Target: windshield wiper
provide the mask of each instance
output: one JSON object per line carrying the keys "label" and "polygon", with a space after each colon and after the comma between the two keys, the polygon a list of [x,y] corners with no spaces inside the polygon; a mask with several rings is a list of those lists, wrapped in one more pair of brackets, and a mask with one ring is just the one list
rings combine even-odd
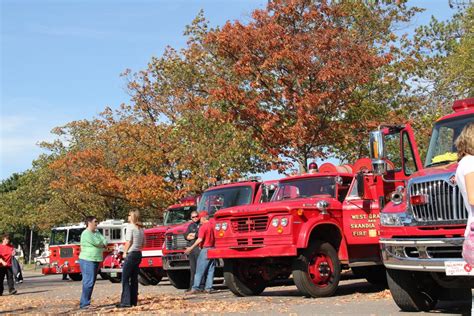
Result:
{"label": "windshield wiper", "polygon": [[444,165],[444,164],[453,162],[455,161],[449,160],[442,160],[444,161],[435,162],[427,165],[426,168],[440,165]]}

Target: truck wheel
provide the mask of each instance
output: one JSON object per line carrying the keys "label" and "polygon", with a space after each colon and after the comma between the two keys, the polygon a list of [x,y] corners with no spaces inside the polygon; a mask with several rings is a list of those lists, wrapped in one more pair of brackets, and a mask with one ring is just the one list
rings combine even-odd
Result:
{"label": "truck wheel", "polygon": [[411,312],[428,311],[434,308],[438,300],[438,295],[435,289],[436,286],[429,274],[420,272],[415,272],[399,270],[387,269],[387,279],[390,291],[395,302],[401,310]]}
{"label": "truck wheel", "polygon": [[293,276],[295,284],[300,291],[307,297],[324,297],[333,295],[337,288],[341,275],[341,265],[338,257],[337,252],[331,244],[327,242],[317,240],[310,243],[307,249],[303,250],[301,254],[293,261]]}
{"label": "truck wheel", "polygon": [[225,260],[224,265],[224,276],[225,284],[235,295],[240,297],[258,295],[263,292],[266,287],[266,282],[261,276],[256,273],[252,274],[248,272],[255,270],[246,262],[234,260]]}
{"label": "truck wheel", "polygon": [[188,270],[169,270],[168,272],[167,270],[169,280],[170,282],[175,288],[180,289],[188,289],[190,286],[190,271]]}
{"label": "truck wheel", "polygon": [[71,280],[76,281],[82,281],[82,274],[80,273],[72,273],[68,274],[71,279]]}
{"label": "truck wheel", "polygon": [[370,283],[377,286],[381,286],[385,288],[389,287],[388,286],[387,281],[386,271],[385,267],[381,265],[376,265],[378,266],[358,267],[352,267],[351,269],[355,275],[364,278]]}
{"label": "truck wheel", "polygon": [[159,277],[158,279],[155,277],[148,276],[147,274],[140,272],[138,276],[138,280],[141,285],[146,286],[152,285],[156,285],[161,281],[162,277]]}
{"label": "truck wheel", "polygon": [[106,280],[108,280],[108,274],[106,273],[100,272],[99,274],[101,277],[101,279]]}

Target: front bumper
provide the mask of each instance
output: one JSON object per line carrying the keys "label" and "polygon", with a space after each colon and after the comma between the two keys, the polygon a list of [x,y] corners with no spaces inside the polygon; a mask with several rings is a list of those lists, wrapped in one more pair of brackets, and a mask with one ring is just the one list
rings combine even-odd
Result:
{"label": "front bumper", "polygon": [[224,248],[213,248],[208,251],[208,258],[221,259],[256,258],[278,257],[293,256],[297,256],[297,248],[293,244],[288,246],[243,246]]}
{"label": "front bumper", "polygon": [[174,253],[172,254],[168,254],[163,256],[162,259],[162,265],[164,270],[190,270],[189,256],[183,253]]}
{"label": "front bumper", "polygon": [[464,239],[463,237],[456,237],[454,238],[394,238],[386,239],[381,237],[380,242],[383,260],[386,268],[400,270],[435,272],[446,272],[445,262],[450,261],[457,261],[462,262],[462,246]]}
{"label": "front bumper", "polygon": [[122,273],[122,268],[101,268],[100,271],[102,273]]}

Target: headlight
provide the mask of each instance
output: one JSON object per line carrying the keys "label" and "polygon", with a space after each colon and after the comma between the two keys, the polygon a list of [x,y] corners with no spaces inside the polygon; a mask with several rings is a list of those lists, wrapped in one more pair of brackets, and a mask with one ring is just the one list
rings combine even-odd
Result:
{"label": "headlight", "polygon": [[381,213],[380,221],[381,225],[386,226],[404,226],[410,223],[411,222],[411,218],[405,213]]}
{"label": "headlight", "polygon": [[279,219],[277,218],[273,218],[272,221],[272,223],[271,223],[273,227],[277,227],[279,223]]}
{"label": "headlight", "polygon": [[227,222],[223,222],[221,226],[222,230],[226,231],[228,227],[228,223]]}
{"label": "headlight", "polygon": [[221,224],[220,223],[216,223],[215,228],[218,232],[221,228]]}
{"label": "headlight", "polygon": [[281,221],[281,226],[286,227],[288,224],[288,218],[282,218]]}

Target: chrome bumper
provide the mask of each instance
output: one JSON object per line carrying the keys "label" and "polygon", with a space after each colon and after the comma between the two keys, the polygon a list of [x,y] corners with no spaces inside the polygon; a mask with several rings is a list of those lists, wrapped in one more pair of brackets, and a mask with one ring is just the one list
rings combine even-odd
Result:
{"label": "chrome bumper", "polygon": [[385,267],[391,269],[416,271],[437,272],[446,272],[445,265],[445,261],[463,261],[462,256],[462,246],[464,239],[462,236],[455,238],[442,238],[422,239],[418,238],[396,239],[380,239],[381,249]]}

